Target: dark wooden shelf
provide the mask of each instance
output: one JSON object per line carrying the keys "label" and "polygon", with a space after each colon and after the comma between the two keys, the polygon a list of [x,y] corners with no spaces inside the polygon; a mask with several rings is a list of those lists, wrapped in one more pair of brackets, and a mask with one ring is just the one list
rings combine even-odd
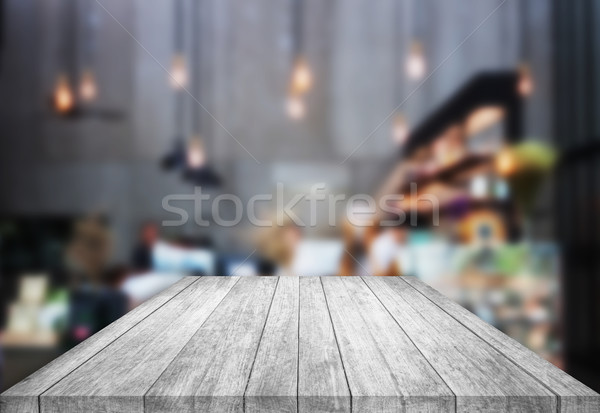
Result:
{"label": "dark wooden shelf", "polygon": [[410,192],[411,184],[416,183],[417,187],[435,182],[449,182],[456,176],[459,174],[483,165],[492,161],[494,156],[490,155],[476,155],[472,154],[466,156],[462,159],[450,165],[443,167],[434,173],[426,175],[419,176],[404,183],[400,189],[400,192],[405,194]]}
{"label": "dark wooden shelf", "polygon": [[508,141],[515,141],[520,138],[522,118],[521,109],[521,98],[517,91],[518,75],[517,71],[494,71],[492,72],[484,72],[475,76],[440,106],[418,126],[413,130],[409,136],[403,152],[403,157],[408,157],[418,148],[430,144],[450,125],[462,122],[468,115],[478,108],[491,105],[504,107],[505,111],[505,135]]}

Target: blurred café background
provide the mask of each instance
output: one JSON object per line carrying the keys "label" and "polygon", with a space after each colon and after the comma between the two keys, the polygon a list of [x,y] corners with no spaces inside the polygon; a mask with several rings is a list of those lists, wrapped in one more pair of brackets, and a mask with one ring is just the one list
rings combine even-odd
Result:
{"label": "blurred caf\u00e9 background", "polygon": [[[597,76],[600,66],[600,2],[589,0],[282,0],[0,0],[0,388],[4,390],[185,275],[331,275],[416,275],[496,327],[593,388],[600,390],[600,311],[598,194],[600,187],[600,83]],[[233,195],[246,204],[255,198],[256,215],[265,219],[278,213],[277,193],[287,200],[314,193],[346,197],[332,207],[339,212],[331,223],[331,205],[298,203],[297,215],[316,219],[313,225],[302,226],[289,219],[266,226],[254,226],[245,214],[235,226],[219,226],[219,220],[237,218]],[[386,201],[384,209],[348,202],[357,193]],[[184,200],[199,191],[223,202],[198,204]],[[173,209],[189,214],[185,225],[164,225],[177,217]],[[346,215],[354,213],[363,217],[359,224]],[[407,219],[389,225],[401,212]]]}

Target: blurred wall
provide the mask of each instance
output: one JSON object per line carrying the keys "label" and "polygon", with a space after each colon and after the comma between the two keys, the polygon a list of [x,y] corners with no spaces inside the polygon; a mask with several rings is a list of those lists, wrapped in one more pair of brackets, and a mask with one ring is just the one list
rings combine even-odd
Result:
{"label": "blurred wall", "polygon": [[600,65],[600,29],[597,23],[600,18],[600,2],[587,0],[574,3],[564,0],[553,0],[556,8],[555,53],[556,74],[555,79],[556,95],[555,106],[556,144],[564,155],[556,174],[557,195],[553,202],[557,205],[557,226],[562,248],[563,276],[563,303],[565,309],[563,321],[565,339],[565,356],[570,373],[596,390],[600,389],[600,328],[600,302],[597,295],[600,290],[600,258],[598,252],[600,245],[600,221],[597,216],[600,203],[600,105],[600,83],[597,78]]}
{"label": "blurred wall", "polygon": [[[429,71],[441,65],[431,78],[410,97],[402,109],[414,125],[473,74],[484,69],[514,68],[523,59],[530,61],[537,88],[527,107],[526,135],[550,139],[551,19],[550,1],[505,1],[493,15],[488,14],[502,2],[498,0],[418,0],[369,2],[365,0],[305,1],[305,50],[314,73],[315,87],[309,94],[307,119],[297,123],[287,119],[284,105],[292,59],[291,1],[269,1],[201,0],[201,16],[194,17],[201,26],[201,92],[196,98],[260,161],[259,165],[206,112],[202,112],[202,128],[212,161],[226,180],[225,190],[246,197],[273,188],[275,162],[312,166],[327,181],[332,167],[348,176],[346,192],[374,192],[396,150],[390,138],[390,122],[383,121],[393,108],[419,85],[405,80],[404,59],[412,37],[418,36],[423,41]],[[162,217],[161,198],[168,193],[193,191],[174,174],[161,172],[157,162],[170,146],[175,133],[174,95],[162,66],[169,69],[173,48],[173,4],[164,0],[101,0],[101,4],[148,50],[148,54],[103,8],[91,0],[98,24],[94,69],[101,89],[97,105],[125,111],[124,121],[106,122],[93,119],[73,122],[53,118],[46,103],[64,63],[64,27],[75,20],[74,34],[84,29],[83,0],[77,0],[78,20],[63,11],[68,0],[5,0],[4,39],[1,47],[0,100],[0,214],[84,213],[100,209],[110,212],[117,228],[118,253],[126,257],[134,229],[141,218]],[[336,166],[370,133],[372,137],[344,165]],[[200,110],[189,96],[186,100],[186,124],[191,124],[191,110]],[[76,46],[69,56],[81,59]],[[190,47],[189,21],[185,46]]]}

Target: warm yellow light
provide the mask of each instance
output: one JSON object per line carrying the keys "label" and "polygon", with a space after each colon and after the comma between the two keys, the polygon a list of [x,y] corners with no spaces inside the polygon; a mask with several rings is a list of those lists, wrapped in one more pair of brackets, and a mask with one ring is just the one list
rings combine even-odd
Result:
{"label": "warm yellow light", "polygon": [[426,68],[426,64],[424,55],[423,48],[419,42],[414,42],[411,46],[409,54],[407,58],[406,65],[406,71],[409,78],[413,80],[419,80],[425,76]]}
{"label": "warm yellow light", "polygon": [[176,89],[180,89],[185,87],[187,85],[188,77],[185,58],[182,54],[176,54],[173,58],[171,69],[169,75],[171,85]]}
{"label": "warm yellow light", "polygon": [[54,104],[57,111],[61,113],[65,113],[69,111],[73,108],[74,104],[74,97],[66,75],[60,75],[57,80],[54,95]]}
{"label": "warm yellow light", "polygon": [[499,175],[506,176],[511,175],[515,171],[516,167],[516,161],[513,153],[509,150],[505,149],[498,154],[496,158],[496,169]]}
{"label": "warm yellow light", "polygon": [[304,58],[298,58],[295,63],[292,74],[291,91],[292,89],[293,93],[300,94],[306,93],[312,86],[313,79],[312,74],[310,68],[308,64]]}
{"label": "warm yellow light", "polygon": [[297,120],[302,119],[305,115],[306,110],[304,102],[300,96],[296,95],[291,95],[288,99],[286,107],[288,114],[292,119]]}
{"label": "warm yellow light", "polygon": [[81,97],[84,101],[90,101],[94,100],[97,96],[97,87],[94,75],[90,70],[85,70],[82,75],[79,92]]}
{"label": "warm yellow light", "polygon": [[531,71],[529,66],[523,63],[519,68],[518,73],[519,71],[519,77],[517,86],[518,92],[521,96],[526,97],[530,96],[534,90],[534,83]]}
{"label": "warm yellow light", "polygon": [[505,112],[503,108],[498,106],[484,106],[471,113],[466,119],[465,130],[467,136],[471,136],[483,131],[501,121],[504,116]]}
{"label": "warm yellow light", "polygon": [[193,169],[197,169],[201,168],[205,165],[206,161],[206,156],[203,143],[199,136],[193,136],[190,140],[188,144],[187,153],[187,164],[189,168]]}
{"label": "warm yellow light", "polygon": [[394,141],[398,144],[404,144],[407,139],[409,134],[409,130],[408,125],[405,118],[402,114],[398,114],[394,119],[392,130],[392,136]]}

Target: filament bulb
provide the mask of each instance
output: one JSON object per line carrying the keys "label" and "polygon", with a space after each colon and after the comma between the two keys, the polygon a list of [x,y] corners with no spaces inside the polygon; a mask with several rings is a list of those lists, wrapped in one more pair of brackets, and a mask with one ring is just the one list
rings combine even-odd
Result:
{"label": "filament bulb", "polygon": [[398,114],[394,119],[392,130],[392,136],[394,141],[398,144],[404,144],[408,138],[409,132],[408,125],[405,118],[402,114]]}
{"label": "filament bulb", "polygon": [[530,96],[533,93],[534,87],[533,77],[532,76],[530,67],[526,64],[521,64],[518,70],[519,75],[517,89],[518,87],[518,92],[521,96],[526,97]]}
{"label": "filament bulb", "polygon": [[407,58],[406,65],[406,69],[408,77],[413,80],[418,80],[424,77],[426,70],[426,64],[422,45],[418,42],[414,42],[411,46],[410,52]]}
{"label": "filament bulb", "polygon": [[206,161],[206,156],[203,143],[201,138],[197,134],[190,139],[188,145],[186,159],[187,157],[187,164],[190,169],[200,169],[205,165]]}
{"label": "filament bulb", "polygon": [[300,57],[295,62],[292,74],[292,81],[291,88],[294,93],[298,94],[302,94],[307,92],[312,86],[313,79],[311,71],[309,66],[305,59]]}
{"label": "filament bulb", "polygon": [[287,105],[287,110],[288,114],[292,119],[297,120],[301,120],[305,115],[305,106],[304,102],[300,96],[296,95],[292,95],[288,98]]}
{"label": "filament bulb", "polygon": [[82,99],[86,101],[90,101],[94,100],[97,96],[97,86],[93,72],[87,69],[83,74],[81,79],[80,88],[79,92]]}
{"label": "filament bulb", "polygon": [[59,113],[67,113],[73,108],[74,104],[74,98],[72,90],[67,77],[64,73],[58,77],[54,93],[54,105],[56,109]]}
{"label": "filament bulb", "polygon": [[187,85],[188,77],[185,58],[182,54],[178,54],[174,56],[170,73],[170,81],[172,86],[176,89],[181,89]]}

